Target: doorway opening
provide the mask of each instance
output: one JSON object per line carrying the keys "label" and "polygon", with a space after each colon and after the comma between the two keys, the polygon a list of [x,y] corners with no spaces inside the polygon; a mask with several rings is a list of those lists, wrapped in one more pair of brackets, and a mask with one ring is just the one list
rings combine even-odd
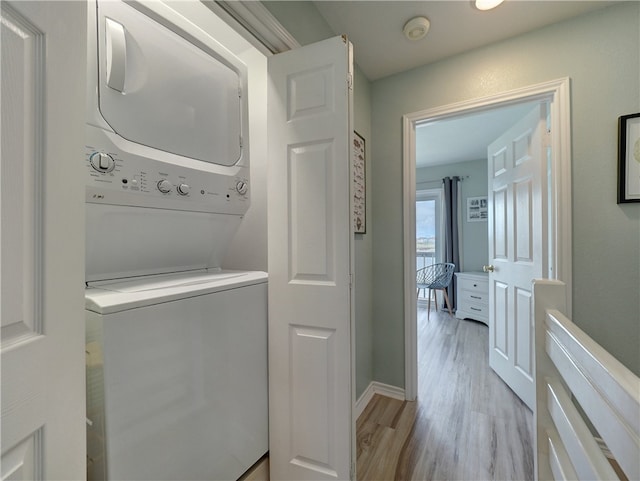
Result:
{"label": "doorway opening", "polygon": [[547,102],[550,107],[549,119],[554,127],[549,138],[552,153],[548,158],[546,166],[541,165],[548,188],[548,207],[544,213],[548,230],[548,243],[553,253],[550,257],[554,264],[549,267],[555,278],[571,284],[571,240],[570,233],[571,217],[570,142],[569,79],[565,78],[479,99],[408,114],[404,116],[403,195],[405,290],[405,394],[406,400],[416,400],[418,377],[416,279],[414,270],[417,263],[416,220],[416,202],[417,198],[416,181],[416,130],[418,126],[432,122],[524,103]]}

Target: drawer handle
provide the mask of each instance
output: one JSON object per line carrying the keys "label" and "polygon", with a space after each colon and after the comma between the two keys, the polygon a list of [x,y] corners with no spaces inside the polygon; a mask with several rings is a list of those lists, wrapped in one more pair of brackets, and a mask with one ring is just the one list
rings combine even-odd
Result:
{"label": "drawer handle", "polygon": [[481,312],[481,309],[476,308],[472,307],[470,307],[470,309],[478,312]]}
{"label": "drawer handle", "polygon": [[470,297],[474,299],[482,299],[482,297],[478,296],[471,295]]}

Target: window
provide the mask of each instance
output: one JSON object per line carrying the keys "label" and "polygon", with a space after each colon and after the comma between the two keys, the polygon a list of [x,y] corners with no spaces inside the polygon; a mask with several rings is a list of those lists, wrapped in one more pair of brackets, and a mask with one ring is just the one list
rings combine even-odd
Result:
{"label": "window", "polygon": [[442,189],[418,190],[416,196],[416,253],[417,269],[442,261],[442,242],[443,238],[442,219]]}

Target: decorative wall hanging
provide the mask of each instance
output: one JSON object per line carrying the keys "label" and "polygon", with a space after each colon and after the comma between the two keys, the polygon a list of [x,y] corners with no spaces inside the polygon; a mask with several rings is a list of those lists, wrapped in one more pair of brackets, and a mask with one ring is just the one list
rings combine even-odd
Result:
{"label": "decorative wall hanging", "polygon": [[365,144],[364,138],[354,131],[353,150],[353,193],[354,197],[353,210],[354,233],[358,234],[362,234],[366,233],[366,167]]}
{"label": "decorative wall hanging", "polygon": [[483,197],[471,197],[467,198],[467,222],[477,222],[488,221],[488,213],[487,196]]}
{"label": "decorative wall hanging", "polygon": [[618,203],[640,202],[640,113],[636,113],[619,117],[619,142],[618,165]]}

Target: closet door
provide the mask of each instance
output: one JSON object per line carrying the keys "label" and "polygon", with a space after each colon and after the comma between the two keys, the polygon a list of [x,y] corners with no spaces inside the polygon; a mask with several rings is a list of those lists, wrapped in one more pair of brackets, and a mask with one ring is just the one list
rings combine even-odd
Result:
{"label": "closet door", "polygon": [[2,2],[1,6],[2,115],[0,260],[1,350],[1,478],[15,480],[51,479],[80,480],[86,477],[86,462],[84,302],[84,186],[81,169],[84,150],[87,2]]}
{"label": "closet door", "polygon": [[268,123],[269,127],[269,170],[268,174],[269,312],[270,462],[272,480],[344,480],[353,477],[352,465],[355,430],[352,413],[353,329],[351,282],[352,276],[351,166],[352,140],[352,67],[351,46],[345,37],[338,37],[269,57]]}

